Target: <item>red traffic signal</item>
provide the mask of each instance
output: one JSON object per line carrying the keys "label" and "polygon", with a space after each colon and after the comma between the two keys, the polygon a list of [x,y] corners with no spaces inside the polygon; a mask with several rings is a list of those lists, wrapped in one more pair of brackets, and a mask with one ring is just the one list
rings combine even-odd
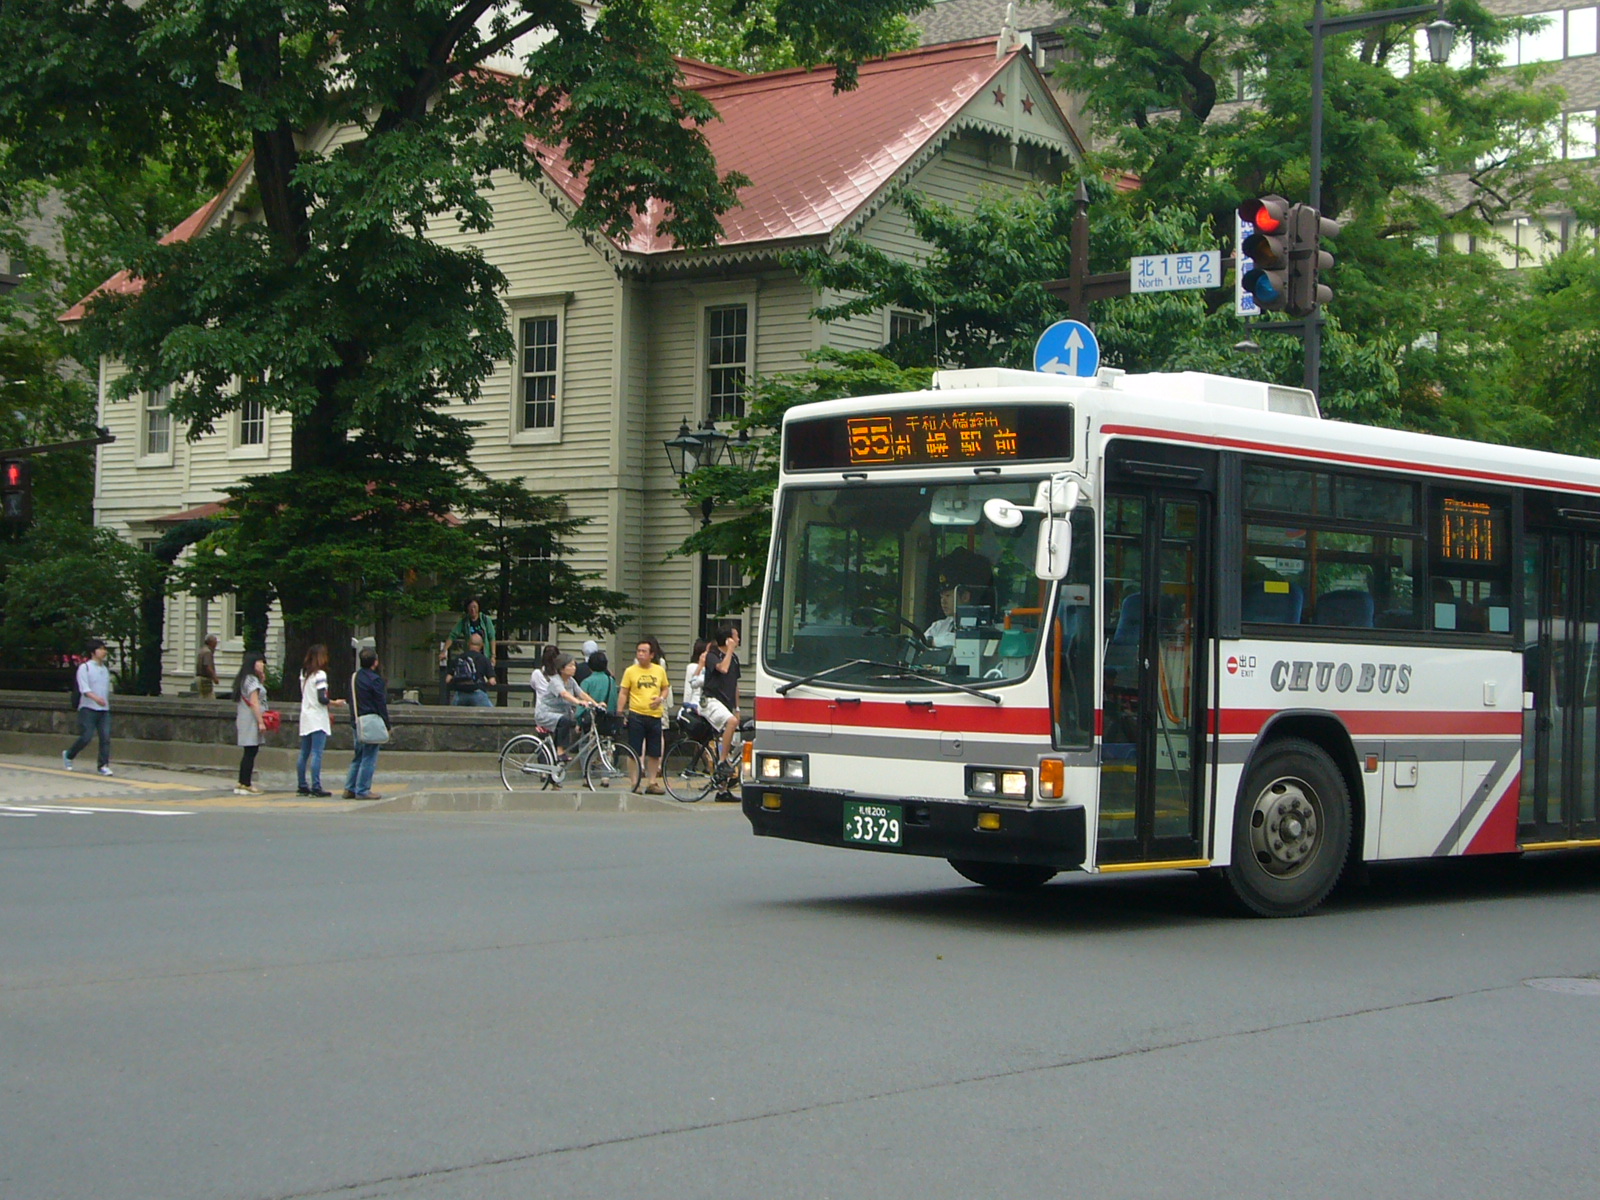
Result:
{"label": "red traffic signal", "polygon": [[7,524],[26,525],[31,519],[31,475],[29,463],[23,459],[4,460],[0,468],[0,520]]}
{"label": "red traffic signal", "polygon": [[1287,200],[1277,195],[1267,195],[1238,205],[1242,236],[1238,252],[1252,263],[1244,272],[1240,280],[1243,290],[1253,296],[1259,310],[1267,312],[1282,311],[1288,303],[1288,221],[1291,210]]}

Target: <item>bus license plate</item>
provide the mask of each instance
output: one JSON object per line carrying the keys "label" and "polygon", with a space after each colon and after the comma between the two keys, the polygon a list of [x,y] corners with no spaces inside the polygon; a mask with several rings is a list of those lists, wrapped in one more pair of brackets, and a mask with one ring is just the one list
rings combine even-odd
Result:
{"label": "bus license plate", "polygon": [[845,802],[843,806],[843,840],[847,843],[880,846],[901,846],[902,810],[900,805]]}

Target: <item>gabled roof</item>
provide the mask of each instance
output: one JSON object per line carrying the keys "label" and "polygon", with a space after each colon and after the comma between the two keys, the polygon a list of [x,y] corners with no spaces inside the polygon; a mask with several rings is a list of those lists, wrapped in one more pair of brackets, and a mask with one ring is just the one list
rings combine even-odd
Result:
{"label": "gabled roof", "polygon": [[[1081,158],[1083,147],[1030,58],[1015,48],[998,54],[994,37],[917,49],[861,65],[856,89],[834,93],[834,71],[796,69],[751,75],[686,59],[677,60],[685,81],[712,102],[720,116],[702,129],[721,172],[738,171],[752,181],[739,194],[740,205],[722,217],[723,239],[710,255],[768,250],[800,240],[826,238],[864,219],[945,140],[961,129],[977,129],[1017,145],[1028,144]],[[653,201],[626,238],[615,241],[615,249],[638,263],[667,255],[688,256],[671,239],[656,232],[663,206]],[[247,158],[224,190],[161,240],[164,244],[189,239],[220,218],[253,164]],[[559,149],[539,146],[552,199],[573,207],[582,202],[585,178],[571,170]],[[94,293],[138,291],[139,281],[121,271]],[[79,302],[58,319],[73,322],[85,316],[85,302]]]}
{"label": "gabled roof", "polygon": [[1065,14],[1052,3],[1024,0],[1020,4],[1009,0],[934,0],[928,7],[912,16],[912,23],[920,29],[922,44],[928,45],[996,35],[1005,23],[1008,7],[1012,13],[1014,29],[1031,31],[1056,28],[1065,22]]}
{"label": "gabled roof", "polygon": [[[833,70],[792,69],[702,85],[695,89],[713,103],[721,118],[703,129],[720,171],[738,170],[752,181],[739,195],[740,205],[722,218],[724,248],[829,235],[856,214],[965,115],[993,133],[1078,156],[1083,149],[1030,60],[1013,50],[997,57],[994,37],[913,50],[861,65],[856,89],[835,94]],[[675,243],[653,231],[663,211],[654,202],[619,248],[632,254],[653,255],[679,251]],[[556,152],[545,150],[546,173],[575,206],[583,198],[583,182]],[[1003,75],[1018,80],[983,96]]]}

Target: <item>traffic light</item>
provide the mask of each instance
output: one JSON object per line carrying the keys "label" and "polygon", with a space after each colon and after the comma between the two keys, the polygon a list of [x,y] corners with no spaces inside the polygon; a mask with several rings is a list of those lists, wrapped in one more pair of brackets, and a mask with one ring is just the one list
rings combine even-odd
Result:
{"label": "traffic light", "polygon": [[1241,240],[1240,253],[1251,259],[1253,264],[1240,279],[1243,290],[1254,297],[1257,307],[1263,311],[1283,311],[1288,303],[1288,224],[1291,208],[1282,196],[1269,195],[1240,204],[1237,211],[1241,220],[1253,228]]}
{"label": "traffic light", "polygon": [[9,459],[0,464],[0,517],[6,525],[25,526],[31,521],[32,509],[31,478],[30,463],[25,459]]}
{"label": "traffic light", "polygon": [[1330,269],[1334,263],[1333,254],[1320,248],[1322,241],[1337,236],[1341,228],[1340,223],[1321,216],[1317,210],[1308,205],[1295,205],[1289,215],[1289,253],[1290,267],[1287,312],[1296,317],[1307,316],[1332,299],[1332,289],[1320,282],[1321,273]]}

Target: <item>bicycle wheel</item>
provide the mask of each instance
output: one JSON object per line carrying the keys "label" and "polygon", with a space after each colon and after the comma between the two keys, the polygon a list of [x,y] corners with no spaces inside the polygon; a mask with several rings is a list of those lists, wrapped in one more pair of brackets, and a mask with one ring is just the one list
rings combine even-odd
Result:
{"label": "bicycle wheel", "polygon": [[630,791],[638,788],[640,777],[640,764],[637,756],[629,745],[602,737],[587,757],[585,767],[585,780],[591,791]]}
{"label": "bicycle wheel", "polygon": [[554,757],[548,740],[538,735],[524,734],[512,737],[502,749],[499,760],[502,782],[508,791],[541,789],[552,785],[549,769],[554,763]]}
{"label": "bicycle wheel", "polygon": [[710,749],[702,743],[686,738],[681,738],[666,750],[662,763],[662,777],[667,791],[673,798],[682,802],[695,802],[704,798],[712,788],[715,759]]}

